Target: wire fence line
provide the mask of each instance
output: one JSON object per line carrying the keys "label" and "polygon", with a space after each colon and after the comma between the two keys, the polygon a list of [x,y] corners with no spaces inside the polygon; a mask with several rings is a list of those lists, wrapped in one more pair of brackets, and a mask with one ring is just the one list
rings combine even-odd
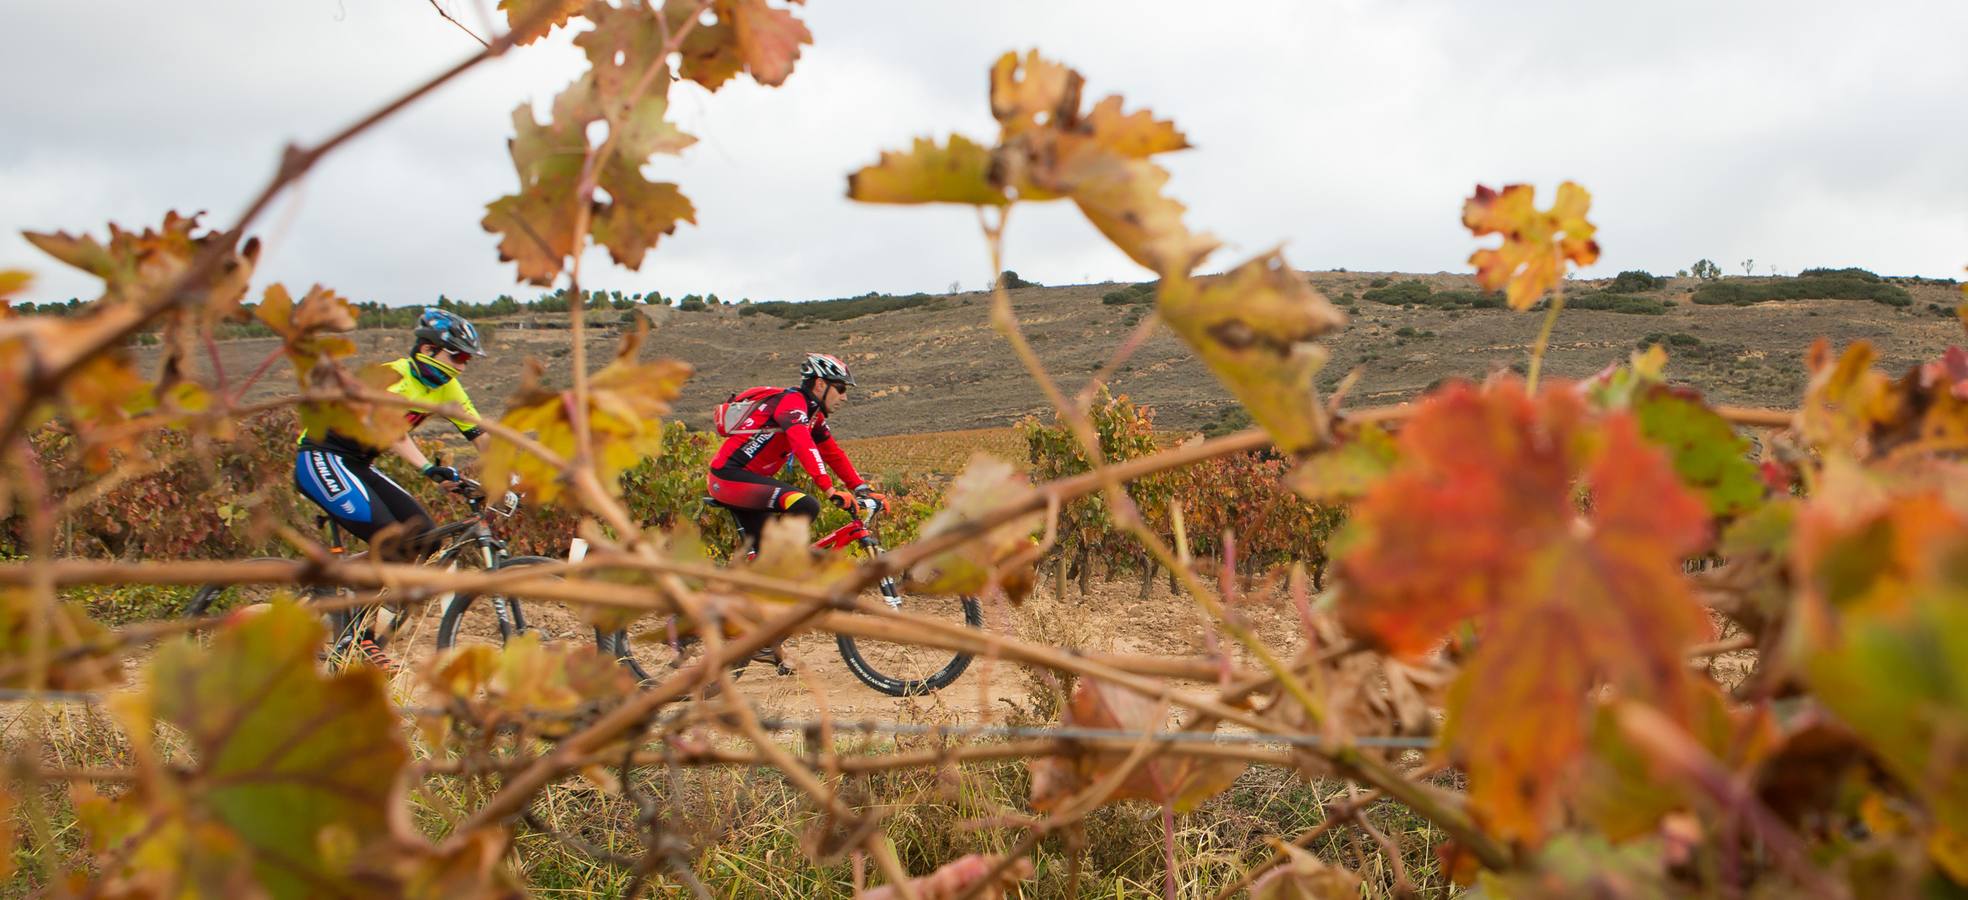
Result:
{"label": "wire fence line", "polygon": [[[1186,731],[1163,731],[1151,732],[1070,726],[951,725],[872,720],[833,720],[762,717],[759,724],[768,731],[778,733],[810,733],[828,729],[837,735],[868,734],[932,737],[948,739],[967,738],[1036,739],[1068,741],[1149,740],[1154,742],[1248,746],[1286,746],[1312,749],[1336,745],[1316,735],[1285,735],[1244,732],[1211,733]],[[66,691],[36,691],[0,687],[0,702],[49,702],[99,705],[107,696],[96,692]],[[1342,744],[1361,748],[1429,750],[1437,746],[1436,740],[1426,736],[1358,736]],[[446,716],[454,712],[440,707],[398,706],[399,713],[417,716]],[[565,720],[581,718],[586,712],[526,711],[528,718]],[[672,716],[657,724],[668,724],[678,717]]]}

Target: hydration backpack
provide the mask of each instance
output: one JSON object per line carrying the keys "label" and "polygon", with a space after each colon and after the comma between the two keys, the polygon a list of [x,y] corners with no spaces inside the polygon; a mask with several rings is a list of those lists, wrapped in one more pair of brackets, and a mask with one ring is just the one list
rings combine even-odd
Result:
{"label": "hydration backpack", "polygon": [[777,428],[745,428],[745,422],[759,407],[785,393],[786,389],[774,387],[762,386],[745,389],[732,395],[724,402],[717,405],[713,411],[715,432],[721,437],[745,436],[779,431]]}

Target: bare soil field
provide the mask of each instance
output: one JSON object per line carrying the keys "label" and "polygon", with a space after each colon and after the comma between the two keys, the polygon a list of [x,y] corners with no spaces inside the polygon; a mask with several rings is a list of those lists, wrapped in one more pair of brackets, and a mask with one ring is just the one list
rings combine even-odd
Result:
{"label": "bare soil field", "polygon": [[[714,307],[699,313],[650,308],[655,327],[642,355],[679,357],[698,369],[678,403],[677,415],[695,427],[707,427],[710,408],[732,392],[755,384],[788,384],[806,350],[835,352],[852,363],[860,386],[835,422],[841,438],[1002,427],[1028,415],[1050,415],[1043,398],[989,322],[987,293],[950,294],[924,306],[833,322],[788,322],[766,315],[741,316],[736,307]],[[1905,284],[1915,302],[1902,309],[1864,300],[1771,301],[1746,307],[1693,305],[1686,300],[1695,280],[1674,278],[1665,290],[1649,295],[1669,302],[1667,314],[1654,316],[1572,309],[1560,315],[1545,370],[1560,377],[1582,377],[1614,363],[1650,337],[1686,336],[1671,352],[1670,376],[1692,384],[1720,403],[1793,405],[1803,384],[1802,355],[1820,334],[1840,345],[1864,338],[1875,343],[1888,370],[1897,370],[1961,341],[1961,325],[1951,316],[1936,316],[1929,305],[1951,308],[1962,299],[1958,289],[1942,284]],[[1477,377],[1523,362],[1540,324],[1542,313],[1398,307],[1360,301],[1347,328],[1327,340],[1333,359],[1320,381],[1329,386],[1356,366],[1363,373],[1351,401],[1361,405],[1399,402],[1448,377]],[[1123,285],[1103,284],[1018,289],[1011,294],[1022,328],[1049,369],[1067,390],[1077,390],[1126,339],[1143,307],[1102,304],[1101,296]],[[1194,356],[1164,330],[1140,348],[1118,373],[1113,388],[1157,409],[1163,427],[1192,428],[1212,419],[1232,401]],[[465,379],[482,412],[499,413],[530,356],[544,363],[549,383],[567,383],[568,331],[495,326],[489,357],[473,364]],[[1470,276],[1319,272],[1307,276],[1327,296],[1358,295],[1377,280],[1418,278],[1438,289],[1474,289]],[[230,373],[250,371],[276,344],[270,339],[223,343],[224,364]],[[407,337],[393,332],[365,331],[356,334],[362,360],[383,360],[403,354]],[[618,331],[592,330],[588,353],[596,366],[614,351]],[[293,389],[278,368],[253,395],[267,397]]]}

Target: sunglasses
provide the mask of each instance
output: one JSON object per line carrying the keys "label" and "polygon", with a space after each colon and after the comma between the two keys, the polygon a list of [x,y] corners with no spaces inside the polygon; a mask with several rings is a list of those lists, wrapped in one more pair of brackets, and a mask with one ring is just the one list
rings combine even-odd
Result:
{"label": "sunglasses", "polygon": [[466,352],[447,350],[446,352],[453,361],[460,364],[469,363],[472,358],[472,354]]}

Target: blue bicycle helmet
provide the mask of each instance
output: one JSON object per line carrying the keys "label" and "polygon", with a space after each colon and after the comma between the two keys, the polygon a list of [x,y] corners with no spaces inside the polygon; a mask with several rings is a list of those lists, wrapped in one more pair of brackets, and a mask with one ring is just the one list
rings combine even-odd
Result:
{"label": "blue bicycle helmet", "polygon": [[419,341],[434,344],[454,352],[480,356],[486,355],[477,331],[470,322],[463,317],[439,308],[425,308],[413,333]]}

